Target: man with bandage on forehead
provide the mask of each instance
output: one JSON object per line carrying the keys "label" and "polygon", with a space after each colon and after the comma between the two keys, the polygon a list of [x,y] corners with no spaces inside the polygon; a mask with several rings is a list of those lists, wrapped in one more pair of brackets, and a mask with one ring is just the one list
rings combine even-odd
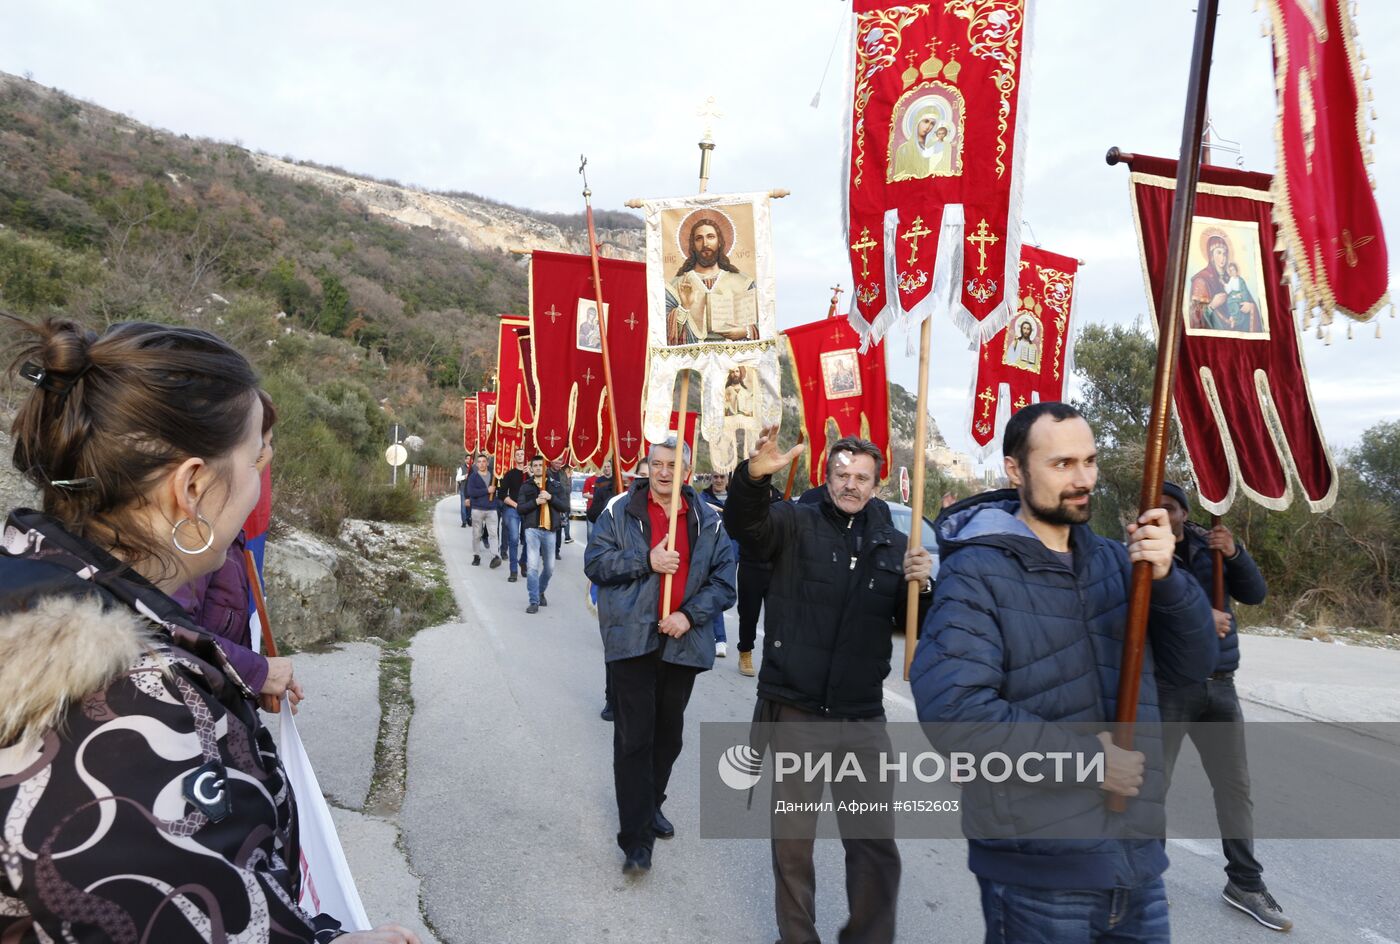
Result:
{"label": "man with bandage on forehead", "polygon": [[[770,734],[767,743],[776,753],[797,748],[796,742],[827,723],[842,752],[854,753],[864,770],[876,769],[879,755],[890,751],[883,704],[883,681],[890,671],[892,631],[904,622],[906,583],[915,582],[920,586],[920,623],[932,596],[932,556],[923,546],[909,548],[907,536],[895,528],[887,504],[875,496],[884,456],[874,443],[851,437],[838,440],[828,449],[826,489],[819,502],[770,502],[770,479],[803,452],[802,444],[781,452],[775,426],[764,429],[751,456],[734,471],[724,512],[724,525],[749,558],[772,562],[773,578],[764,604],[765,636],[755,718]],[[817,813],[777,813],[778,803],[809,804],[821,799],[824,782],[787,777],[773,787],[772,846],[777,920],[782,942],[815,942],[815,875],[812,856]],[[847,819],[839,819],[846,855],[849,919],[841,935],[842,941],[893,942],[900,864],[891,822],[873,823],[883,813],[863,818],[860,833],[887,838],[847,838]],[[893,784],[836,782],[832,783],[832,800],[889,801]]]}

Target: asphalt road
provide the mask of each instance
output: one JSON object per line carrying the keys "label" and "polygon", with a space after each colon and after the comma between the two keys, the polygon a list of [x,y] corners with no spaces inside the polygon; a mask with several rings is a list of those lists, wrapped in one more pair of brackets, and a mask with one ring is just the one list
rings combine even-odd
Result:
{"label": "asphalt road", "polygon": [[[400,819],[403,846],[422,881],[424,912],[445,942],[644,941],[770,942],[776,937],[767,841],[698,839],[698,724],[702,721],[745,721],[752,715],[755,681],[740,676],[732,649],[737,633],[730,615],[731,656],[698,678],[686,720],[687,747],[676,765],[666,811],[678,830],[675,840],[657,842],[652,873],[634,881],[621,876],[611,765],[611,726],[600,720],[604,671],[596,622],[585,604],[582,521],[556,570],[547,608],[527,616],[525,582],[506,583],[506,568],[471,567],[470,541],[450,499],[437,506],[436,529],[464,622],[421,632],[412,644],[414,715],[409,734],[407,791]],[[1297,923],[1291,941],[1400,944],[1400,840],[1260,841],[1258,851],[1270,888]],[[898,919],[900,940],[978,942],[983,931],[975,881],[966,868],[963,841],[901,842],[904,865]],[[1177,941],[1256,942],[1274,934],[1222,903],[1223,861],[1214,842],[1172,839],[1167,879],[1174,936]],[[819,929],[832,942],[845,916],[844,874],[839,841],[817,846]],[[906,684],[893,678],[885,686],[890,720],[915,719]],[[1266,719],[1267,709],[1248,706],[1251,717]]]}

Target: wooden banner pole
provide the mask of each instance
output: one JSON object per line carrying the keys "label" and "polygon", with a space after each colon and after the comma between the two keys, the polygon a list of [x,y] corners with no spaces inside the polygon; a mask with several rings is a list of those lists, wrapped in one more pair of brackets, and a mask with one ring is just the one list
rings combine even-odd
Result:
{"label": "wooden banner pole", "polygon": [[[1168,438],[1168,425],[1175,382],[1182,325],[1182,307],[1187,264],[1187,248],[1200,169],[1201,140],[1204,126],[1212,51],[1219,0],[1199,0],[1170,229],[1169,252],[1162,303],[1159,315],[1158,350],[1139,504],[1139,516],[1160,505]],[[1133,567],[1117,698],[1115,742],[1121,749],[1132,749],[1151,593],[1152,571],[1150,563],[1140,560]],[[1117,793],[1108,795],[1108,808],[1119,813],[1126,809],[1126,799]]]}
{"label": "wooden banner pole", "polygon": [[[244,547],[244,563],[255,608],[260,623],[263,646],[263,655],[268,658],[275,658],[279,654],[273,637],[268,616],[260,578],[253,552]],[[280,711],[280,697],[271,695],[260,695],[259,700],[265,710],[274,713]]]}
{"label": "wooden banner pole", "polygon": [[[674,456],[674,468],[668,514],[669,520],[666,551],[675,551],[675,540],[680,500],[684,479],[683,470],[686,434],[690,380],[690,370],[681,371],[680,405],[678,412],[679,417]],[[669,573],[664,576],[661,613],[661,620],[667,618],[671,612],[670,602],[674,575]]]}
{"label": "wooden banner pole", "polygon": [[[797,471],[797,463],[794,459],[789,465],[789,471],[787,480],[783,495],[784,500],[789,500],[793,493]],[[801,444],[805,442],[805,432],[799,432],[798,443]],[[812,460],[809,455],[809,462]]]}
{"label": "wooden banner pole", "polygon": [[608,338],[607,317],[604,306],[599,257],[599,246],[597,241],[591,204],[591,191],[588,185],[585,171],[587,160],[581,155],[580,173],[584,179],[583,195],[586,206],[586,217],[596,304],[598,313],[608,418],[611,437],[614,495],[622,494],[622,472],[619,447],[619,430],[617,420],[616,399],[611,370]]}
{"label": "wooden banner pole", "polygon": [[[931,317],[926,317],[921,325],[913,470],[910,501],[912,512],[908,548],[922,547],[923,506],[926,466],[927,393],[931,338]],[[905,643],[903,677],[908,682],[920,630],[918,613],[920,586],[914,582],[908,582],[906,593]]]}

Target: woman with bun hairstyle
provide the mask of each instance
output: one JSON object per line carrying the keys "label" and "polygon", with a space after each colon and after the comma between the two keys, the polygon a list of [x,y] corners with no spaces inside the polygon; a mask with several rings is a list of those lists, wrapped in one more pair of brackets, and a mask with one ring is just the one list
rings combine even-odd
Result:
{"label": "woman with bun hairstyle", "polygon": [[[169,942],[221,940],[417,944],[416,936],[395,925],[346,934],[329,915],[309,915],[296,906],[301,884],[297,809],[271,738],[253,706],[256,695],[214,638],[200,629],[169,594],[220,567],[260,493],[264,403],[247,359],[213,334],[191,328],[139,323],[113,324],[100,337],[65,319],[33,325],[5,316],[28,336],[16,361],[22,378],[34,385],[13,421],[14,464],[42,493],[42,511],[15,509],[6,521],[0,546],[0,941]],[[295,681],[289,672],[273,694],[295,696]]]}

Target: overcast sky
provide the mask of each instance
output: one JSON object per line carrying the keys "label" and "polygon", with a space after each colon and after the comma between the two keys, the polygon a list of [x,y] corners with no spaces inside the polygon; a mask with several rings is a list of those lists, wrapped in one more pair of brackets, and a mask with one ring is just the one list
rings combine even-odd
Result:
{"label": "overcast sky", "polygon": [[[580,211],[577,154],[587,152],[596,207],[620,208],[627,198],[681,195],[695,190],[701,101],[713,94],[724,117],[715,126],[714,192],[790,188],[773,212],[780,326],[795,325],[823,315],[833,283],[852,284],[840,233],[847,1],[773,0],[741,3],[537,1],[534,6],[464,0],[209,3],[1,0],[0,66],[156,126],[436,189],[468,190],[516,205],[550,211]],[[1028,240],[1086,261],[1078,283],[1077,324],[1131,322],[1147,311],[1123,168],[1103,164],[1107,147],[1176,157],[1196,4],[1187,0],[1039,0],[1031,53],[1024,217]],[[1363,326],[1348,343],[1344,324],[1329,347],[1309,333],[1302,344],[1324,432],[1334,447],[1347,448],[1373,422],[1400,417],[1400,321],[1383,317],[1382,339]],[[1211,83],[1210,108],[1220,134],[1241,141],[1248,170],[1273,171],[1271,49],[1251,0],[1223,0]],[[1400,113],[1400,65],[1373,55],[1378,195],[1394,258],[1400,255],[1400,133],[1388,119]],[[930,386],[932,411],[953,448],[970,449],[965,427],[973,357],[963,336],[942,319],[937,325]],[[1362,46],[1377,53],[1398,47],[1400,8],[1380,0],[1361,0],[1358,22]],[[890,347],[891,377],[912,389],[916,371],[900,333]],[[810,107],[837,35],[841,40],[816,109]]]}

